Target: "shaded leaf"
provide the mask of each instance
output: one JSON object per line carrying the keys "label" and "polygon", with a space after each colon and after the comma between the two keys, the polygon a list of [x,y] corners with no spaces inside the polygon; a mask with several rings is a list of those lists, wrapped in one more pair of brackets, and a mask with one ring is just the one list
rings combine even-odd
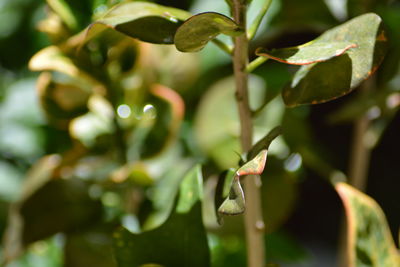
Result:
{"label": "shaded leaf", "polygon": [[218,178],[217,185],[215,190],[214,205],[218,223],[221,224],[222,220],[220,219],[222,219],[218,211],[218,210],[221,205],[229,195],[230,192],[232,187],[234,176],[235,178],[235,169],[231,168],[231,169],[225,171],[220,174]]}
{"label": "shaded leaf", "polygon": [[344,204],[347,222],[347,244],[348,262],[346,266],[352,267],[371,266],[400,266],[400,258],[395,246],[384,214],[380,207],[373,199],[352,187],[344,183],[338,183],[335,187]]}
{"label": "shaded leaf", "polygon": [[67,235],[64,250],[64,267],[86,267],[90,266],[103,267],[115,267],[117,266],[112,256],[112,238],[110,233],[110,229],[106,229],[102,230],[97,229],[83,233]]}
{"label": "shaded leaf", "polygon": [[239,178],[236,176],[233,180],[229,195],[221,205],[218,209],[218,212],[225,215],[237,215],[243,213],[245,210],[245,204],[244,193],[242,188],[240,184]]}
{"label": "shaded leaf", "polygon": [[337,98],[346,94],[356,87],[376,70],[382,61],[387,49],[387,40],[382,27],[382,22],[380,17],[373,13],[369,13],[355,18],[324,33],[317,40],[320,42],[348,42],[356,44],[357,48],[350,49],[344,54],[324,62],[316,63],[303,66],[296,73],[290,85],[284,88],[282,94],[284,101],[287,106],[295,106],[303,104],[315,104],[325,102]]}
{"label": "shaded leaf", "polygon": [[348,41],[334,42],[319,41],[317,38],[315,41],[312,41],[305,44],[293,47],[280,49],[275,49],[268,51],[267,49],[261,48],[257,49],[256,54],[259,56],[264,56],[283,63],[295,65],[305,65],[328,60],[334,57],[339,56],[346,52],[348,49],[357,47],[357,45]]}
{"label": "shaded leaf", "polygon": [[123,267],[140,266],[144,264],[159,264],[168,267],[176,266],[205,267],[210,266],[210,259],[205,229],[202,223],[201,205],[202,191],[202,178],[199,166],[196,166],[185,176],[180,187],[180,194],[175,208],[166,222],[159,227],[155,229],[138,234],[134,234],[123,228],[116,231],[114,235],[115,256],[119,267]]}
{"label": "shaded leaf", "polygon": [[46,183],[23,202],[21,206],[20,211],[24,223],[22,237],[24,244],[28,244],[35,241],[46,238],[58,232],[63,232],[76,231],[88,226],[92,223],[101,218],[101,203],[90,198],[88,194],[88,185],[83,181],[76,179],[70,179],[68,180],[52,180]]}
{"label": "shaded leaf", "polygon": [[186,20],[177,30],[174,40],[175,45],[179,51],[186,52],[195,52],[200,50],[210,41],[222,33],[231,36],[237,36],[243,33],[243,30],[231,19],[221,14],[213,12],[208,12],[195,15]]}
{"label": "shaded leaf", "polygon": [[134,38],[147,42],[158,44],[172,44],[175,33],[177,29],[184,20],[191,16],[189,13],[183,10],[178,9],[141,1],[137,1],[133,2],[126,2],[118,5],[108,11],[103,17],[92,24],[88,27],[84,42],[86,42],[101,32],[108,28],[110,28]]}
{"label": "shaded leaf", "polygon": [[236,174],[237,176],[254,175],[259,175],[263,172],[267,158],[267,149],[263,149],[256,156],[241,167],[237,170]]}

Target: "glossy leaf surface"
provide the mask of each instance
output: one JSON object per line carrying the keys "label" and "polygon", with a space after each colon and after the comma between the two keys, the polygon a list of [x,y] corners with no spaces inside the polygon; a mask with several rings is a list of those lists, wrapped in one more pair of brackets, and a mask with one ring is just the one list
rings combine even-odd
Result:
{"label": "glossy leaf surface", "polygon": [[303,66],[296,73],[290,85],[285,88],[282,93],[284,101],[287,106],[295,106],[303,104],[315,104],[325,102],[337,98],[346,94],[356,87],[376,70],[382,61],[387,49],[387,39],[382,28],[382,22],[380,17],[372,13],[368,13],[355,18],[324,33],[317,40],[320,42],[349,42],[357,45],[357,48],[349,49],[345,54],[333,58],[327,61]]}
{"label": "glossy leaf surface", "polygon": [[142,41],[157,44],[172,44],[175,33],[181,23],[191,15],[188,12],[178,9],[141,1],[136,1],[134,2],[127,2],[116,6],[106,13],[102,18],[90,25],[87,31],[85,42],[89,40],[107,28],[112,28],[119,32]]}
{"label": "glossy leaf surface", "polygon": [[335,187],[344,204],[347,221],[347,244],[348,262],[346,266],[352,267],[371,266],[400,266],[400,258],[395,246],[384,214],[380,207],[373,199],[352,187],[344,183],[338,183]]}
{"label": "glossy leaf surface", "polygon": [[207,12],[193,16],[187,20],[179,27],[177,31],[174,39],[175,45],[179,51],[186,52],[195,52],[200,50],[210,41],[215,38],[220,34],[225,34],[231,36],[238,36],[243,32],[237,24],[231,19],[221,14],[213,12]]}
{"label": "glossy leaf surface", "polygon": [[210,266],[210,259],[205,229],[202,223],[201,205],[202,191],[202,178],[199,166],[196,166],[186,175],[181,184],[179,198],[175,208],[166,222],[159,227],[155,229],[138,234],[134,234],[123,228],[116,231],[114,235],[115,242],[115,256],[119,267],[138,266],[145,264],[159,264],[165,266],[182,266],[205,267]]}
{"label": "glossy leaf surface", "polygon": [[325,61],[337,56],[339,56],[346,52],[348,49],[357,47],[357,45],[353,43],[345,41],[341,42],[329,42],[321,41],[317,40],[298,46],[289,48],[277,49],[269,50],[262,48],[257,49],[256,54],[260,56],[266,57],[283,63],[295,65],[305,65]]}

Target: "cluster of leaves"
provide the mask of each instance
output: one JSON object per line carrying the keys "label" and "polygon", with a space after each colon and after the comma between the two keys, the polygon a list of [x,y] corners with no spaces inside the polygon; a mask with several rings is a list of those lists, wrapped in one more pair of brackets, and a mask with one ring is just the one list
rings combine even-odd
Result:
{"label": "cluster of leaves", "polygon": [[[276,111],[284,112],[284,108],[274,93],[265,92],[264,81],[256,76],[250,76],[251,104],[254,111],[255,134],[260,140],[237,166],[238,136],[238,121],[234,104],[233,81],[231,77],[219,81],[204,94],[195,115],[194,129],[198,144],[193,144],[184,132],[185,101],[181,95],[197,81],[199,54],[176,52],[198,52],[211,41],[229,55],[233,53],[231,46],[216,37],[221,34],[235,37],[245,33],[231,18],[217,12],[208,12],[192,15],[186,11],[147,2],[127,1],[115,6],[113,1],[98,3],[92,15],[93,23],[83,29],[89,21],[82,18],[78,6],[61,0],[48,0],[48,17],[40,23],[40,27],[54,43],[35,54],[29,64],[30,69],[41,73],[37,81],[37,91],[41,105],[50,124],[68,137],[69,149],[55,149],[56,154],[45,156],[35,164],[24,182],[22,193],[10,211],[4,254],[5,262],[11,262],[33,243],[59,233],[65,235],[64,256],[66,266],[138,266],[148,264],[158,264],[166,266],[209,266],[211,255],[205,227],[215,228],[222,215],[241,214],[245,208],[245,197],[239,179],[248,175],[263,175],[269,144],[281,132],[277,128],[266,135],[267,131],[282,120],[285,142],[279,141],[283,152],[289,145],[291,151],[300,151],[308,165],[321,167],[314,154],[312,140],[291,139],[291,133],[284,128],[291,122],[304,123],[285,110],[285,115],[276,116]],[[258,62],[270,59],[292,65],[302,65],[281,93],[286,106],[327,102],[348,93],[374,72],[381,63],[387,48],[387,40],[379,15],[367,13],[329,30],[316,39],[299,46],[279,49],[257,48]],[[394,264],[399,260],[382,212],[375,202],[348,185],[338,183],[335,187],[343,200],[349,220],[350,266],[375,265],[375,260]],[[275,178],[264,179],[265,206],[274,206],[274,201],[281,203],[279,210],[268,207],[267,229],[272,232],[286,219],[293,208],[297,173],[285,170],[279,157],[272,157],[270,171]],[[204,182],[201,166],[196,165],[200,149],[215,166],[206,169],[214,174]],[[339,120],[355,115],[344,108],[335,118]],[[364,112],[377,103],[366,103],[358,112]],[[293,134],[301,134],[308,129],[305,123]],[[264,1],[262,12],[267,12],[270,1]],[[237,167],[235,171],[219,172],[230,167]],[[272,109],[277,120],[269,120]],[[147,44],[175,44],[170,47]],[[255,64],[249,63],[249,72],[253,71]],[[282,193],[288,195],[285,201],[280,198]],[[382,99],[386,100],[389,95],[386,91]],[[250,39],[256,32],[249,30]],[[378,243],[386,246],[375,249]]]}

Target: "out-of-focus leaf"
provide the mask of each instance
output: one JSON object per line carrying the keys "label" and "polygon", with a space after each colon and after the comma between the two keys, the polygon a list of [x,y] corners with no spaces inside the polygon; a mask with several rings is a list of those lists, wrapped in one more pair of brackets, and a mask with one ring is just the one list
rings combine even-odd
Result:
{"label": "out-of-focus leaf", "polygon": [[268,251],[268,261],[276,261],[288,263],[299,263],[297,264],[303,263],[304,265],[304,260],[307,259],[307,252],[303,246],[286,233],[278,231],[279,232],[274,232],[266,235],[265,239],[266,247],[266,251]]}
{"label": "out-of-focus leaf", "polygon": [[98,220],[101,216],[101,206],[100,202],[92,200],[88,194],[88,185],[83,181],[76,179],[70,179],[68,180],[51,180],[45,184],[27,198],[21,205],[20,212],[23,219],[23,226],[22,239],[24,244],[28,244],[35,241],[46,238],[58,232],[65,232],[81,230]]}
{"label": "out-of-focus leaf", "polygon": [[255,175],[259,175],[263,172],[267,158],[267,149],[264,149],[259,152],[257,156],[256,156],[238,169],[236,173],[238,175],[236,176]]}
{"label": "out-of-focus leaf", "polygon": [[237,36],[243,33],[243,30],[231,19],[221,14],[213,12],[207,12],[192,16],[183,23],[177,30],[174,40],[175,45],[179,51],[186,52],[196,52],[200,50],[210,41],[220,34],[225,34],[231,36]]}
{"label": "out-of-focus leaf", "polygon": [[114,112],[112,106],[106,99],[99,95],[92,95],[89,100],[88,105],[90,112],[87,113],[72,120],[69,126],[69,130],[71,134],[71,136],[81,141],[85,145],[89,147],[93,146],[99,136],[109,134],[114,130],[112,121],[114,116]]}
{"label": "out-of-focus leaf", "polygon": [[345,54],[331,59],[327,61],[303,66],[296,73],[290,85],[284,88],[282,95],[286,105],[291,107],[303,104],[313,104],[325,102],[339,97],[348,93],[374,72],[378,67],[382,61],[387,49],[387,39],[383,30],[381,18],[374,13],[368,13],[353,19],[343,24],[329,30],[320,36],[318,40],[322,42],[348,42],[356,44],[357,48],[350,49]]}
{"label": "out-of-focus leaf", "polygon": [[39,77],[37,83],[37,88],[42,107],[46,111],[46,115],[50,118],[57,120],[58,119],[70,119],[77,116],[81,115],[87,111],[87,102],[89,98],[90,93],[81,88],[76,86],[72,84],[63,84],[53,81],[50,73],[44,71]]}
{"label": "out-of-focus leaf", "polygon": [[262,48],[257,49],[256,54],[260,56],[266,57],[283,63],[295,65],[305,65],[325,61],[337,56],[341,55],[351,48],[357,47],[357,45],[348,41],[332,42],[322,42],[317,39],[316,40],[309,42],[305,44],[293,47],[287,48],[269,50]]}
{"label": "out-of-focus leaf", "polygon": [[[221,169],[226,169],[237,166],[239,159],[236,153],[240,153],[239,134],[239,128],[240,128],[235,98],[235,87],[233,77],[228,77],[215,83],[209,89],[203,96],[200,102],[195,119],[195,133],[201,149],[212,157]],[[280,123],[281,116],[284,109],[283,102],[277,99],[274,101],[270,102],[268,106],[262,110],[254,121],[255,126],[254,133],[254,139],[258,140],[265,136],[266,132]],[[256,109],[262,105],[266,90],[265,85],[262,80],[256,76],[251,75],[249,81],[250,104],[252,109]]]}
{"label": "out-of-focus leaf", "polygon": [[116,231],[114,235],[115,257],[120,267],[140,266],[144,264],[158,264],[166,266],[182,266],[205,267],[210,266],[210,259],[206,235],[204,227],[202,223],[201,209],[202,189],[202,178],[199,170],[199,166],[196,166],[186,175],[181,184],[179,197],[176,207],[166,222],[159,227],[149,231],[138,234],[134,234],[123,228]]}
{"label": "out-of-focus leaf", "polygon": [[122,3],[109,10],[102,18],[92,24],[88,28],[84,42],[86,42],[107,28],[112,28],[131,37],[147,42],[158,44],[172,44],[175,33],[181,23],[191,15],[188,12],[178,9],[147,2],[136,1]]}
{"label": "out-of-focus leaf", "polygon": [[34,71],[56,71],[67,75],[77,80],[85,86],[98,86],[103,87],[95,79],[83,71],[78,68],[68,56],[63,53],[59,47],[54,46],[50,46],[41,50],[33,56],[29,62],[29,68]]}
{"label": "out-of-focus leaf", "polygon": [[245,202],[244,193],[242,187],[241,188],[239,177],[235,176],[232,182],[231,188],[228,196],[218,209],[218,212],[225,215],[237,215],[243,213],[245,210]]}
{"label": "out-of-focus leaf", "polygon": [[84,233],[74,234],[68,234],[66,237],[66,241],[64,251],[64,267],[86,267],[90,266],[103,267],[118,267],[112,255],[112,237],[110,233],[110,229],[106,229],[106,231],[100,231],[96,229]]}
{"label": "out-of-focus leaf", "polygon": [[73,11],[71,9],[68,5],[64,0],[47,0],[48,5],[50,6],[52,10],[58,14],[66,25],[73,31],[77,30],[78,24],[78,22],[74,15]]}
{"label": "out-of-focus leaf", "polygon": [[396,248],[392,237],[384,214],[380,207],[373,199],[349,185],[342,183],[337,183],[335,187],[344,204],[347,222],[347,247],[348,259],[347,266],[351,267],[372,266],[400,266],[400,256]]}

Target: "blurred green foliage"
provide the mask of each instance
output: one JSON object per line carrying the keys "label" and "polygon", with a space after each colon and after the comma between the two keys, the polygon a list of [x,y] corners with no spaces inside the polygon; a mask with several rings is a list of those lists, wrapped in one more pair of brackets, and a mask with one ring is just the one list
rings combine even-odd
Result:
{"label": "blurred green foliage", "polygon": [[[181,229],[174,228],[172,215],[184,220],[193,220],[207,231],[196,232],[203,243],[197,248],[207,256],[209,246],[212,266],[245,266],[246,256],[241,218],[224,217],[224,227],[218,226],[213,199],[218,175],[228,168],[239,166],[239,125],[235,105],[230,58],[211,43],[196,54],[181,54],[172,46],[152,45],[129,38],[108,29],[83,45],[79,42],[84,29],[112,6],[123,1],[113,0],[1,0],[0,11],[0,237],[3,241],[0,251],[0,262],[7,260],[7,267],[86,266],[115,267],[117,261],[112,250],[120,245],[113,238],[116,229],[123,226],[124,241],[132,242],[126,249],[144,249],[135,242],[147,234],[157,243],[157,227],[165,223],[179,235]],[[253,53],[257,47],[288,47],[309,41],[328,29],[357,15],[373,11],[383,18],[389,41],[388,55],[375,75],[376,88],[364,94],[353,93],[325,107],[285,108],[279,93],[290,80],[296,68],[268,61],[250,76],[250,98],[253,109],[261,108],[255,121],[255,140],[277,125],[283,124],[284,134],[271,145],[263,178],[262,199],[266,225],[267,259],[285,266],[320,266],[334,262],[340,221],[337,217],[332,228],[319,222],[319,217],[330,213],[329,207],[333,204],[339,214],[339,200],[337,196],[321,200],[312,193],[314,203],[320,201],[324,215],[304,208],[309,192],[319,192],[320,188],[312,181],[343,177],[349,155],[349,127],[361,116],[367,114],[371,121],[366,137],[370,149],[376,152],[385,141],[387,131],[398,133],[400,98],[400,3],[396,1],[317,1],[275,0],[250,49]],[[384,165],[371,161],[371,168],[391,169],[380,188],[367,187],[367,191],[380,197],[378,202],[388,214],[389,227],[396,235],[400,222],[400,213],[397,196],[399,186],[397,166],[384,159]],[[204,181],[204,195],[201,209],[196,205],[196,217],[177,213],[182,192],[191,192],[186,198],[189,203],[197,183],[196,178],[184,188],[188,172],[195,163],[201,163]],[[186,9],[194,13],[214,11],[229,15],[223,0],[152,1],[163,5]],[[383,154],[395,158],[400,145],[398,138],[391,138]],[[263,0],[253,0],[249,15],[250,20],[254,18]],[[315,253],[318,242],[326,242],[328,258]],[[317,235],[318,228],[334,236],[331,240]],[[167,235],[162,245],[167,246],[179,241]],[[370,175],[371,186],[382,177]],[[122,258],[130,257],[129,251],[121,251]],[[31,69],[41,73],[28,71],[28,61]]]}

